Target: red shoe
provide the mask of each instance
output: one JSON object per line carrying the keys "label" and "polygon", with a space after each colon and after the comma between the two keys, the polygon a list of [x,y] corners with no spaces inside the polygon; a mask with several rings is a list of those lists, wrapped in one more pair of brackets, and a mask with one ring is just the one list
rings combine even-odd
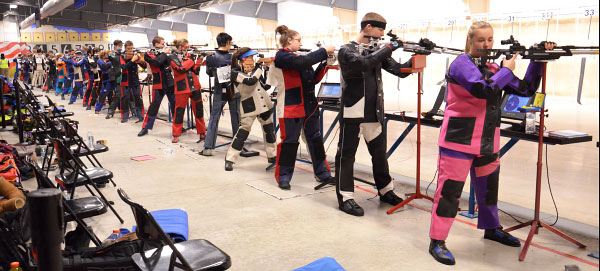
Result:
{"label": "red shoe", "polygon": [[178,143],[179,139],[179,137],[175,136],[173,136],[172,139],[172,143]]}

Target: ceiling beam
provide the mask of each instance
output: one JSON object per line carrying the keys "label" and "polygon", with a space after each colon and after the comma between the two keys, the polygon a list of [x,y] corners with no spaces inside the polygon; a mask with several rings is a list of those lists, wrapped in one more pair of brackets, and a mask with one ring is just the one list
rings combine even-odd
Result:
{"label": "ceiling beam", "polygon": [[257,18],[272,20],[276,21],[278,20],[277,9],[277,4],[268,2],[254,1],[246,1],[236,2],[232,4],[230,1],[223,1],[224,3],[220,5],[205,10],[208,11],[217,13],[234,15],[239,16]]}
{"label": "ceiling beam", "polygon": [[357,0],[334,0],[336,1],[328,0],[300,0],[299,2],[323,6],[326,6],[334,8],[340,8],[350,10],[357,11]]}
{"label": "ceiling beam", "polygon": [[188,13],[182,14],[161,18],[161,20],[190,24],[207,25],[221,27],[225,27],[225,23],[224,14],[212,13],[211,12],[210,17],[208,12],[202,11],[196,11]]}

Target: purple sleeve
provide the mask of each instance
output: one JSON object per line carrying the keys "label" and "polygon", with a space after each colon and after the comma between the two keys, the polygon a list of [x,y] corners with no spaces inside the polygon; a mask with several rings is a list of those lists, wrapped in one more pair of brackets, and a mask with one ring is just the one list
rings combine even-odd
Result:
{"label": "purple sleeve", "polygon": [[470,59],[466,53],[458,57],[452,64],[448,73],[448,76],[454,81],[462,86],[474,96],[478,98],[485,99],[501,92],[504,87],[516,78],[510,69],[504,68],[499,69],[494,75],[487,79],[484,79],[483,76],[475,64]]}
{"label": "purple sleeve", "polygon": [[537,62],[531,61],[528,67],[526,74],[522,80],[516,77],[508,83],[504,91],[521,96],[532,96],[537,90],[539,86],[542,76],[543,64]]}

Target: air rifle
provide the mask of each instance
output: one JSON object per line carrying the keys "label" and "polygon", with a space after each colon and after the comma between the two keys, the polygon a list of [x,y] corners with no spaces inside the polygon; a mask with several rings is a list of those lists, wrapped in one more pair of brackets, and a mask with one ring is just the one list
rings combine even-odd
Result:
{"label": "air rifle", "polygon": [[482,60],[488,61],[497,59],[503,55],[508,59],[511,59],[514,54],[519,53],[523,59],[528,59],[536,61],[541,61],[556,60],[563,56],[572,56],[576,54],[598,54],[599,46],[576,46],[570,45],[553,47],[555,48],[552,50],[545,50],[545,41],[527,48],[521,44],[511,35],[509,39],[501,40],[501,45],[510,45],[509,49],[478,49],[479,52],[486,52],[490,54],[487,56],[483,56]]}
{"label": "air rifle", "polygon": [[422,38],[419,42],[401,41],[396,34],[393,34],[391,29],[386,35],[390,37],[390,41],[398,41],[404,52],[411,52],[415,54],[426,55],[430,55],[431,53],[459,55],[463,53],[463,51],[459,49],[440,46],[438,46],[433,42],[426,38]]}

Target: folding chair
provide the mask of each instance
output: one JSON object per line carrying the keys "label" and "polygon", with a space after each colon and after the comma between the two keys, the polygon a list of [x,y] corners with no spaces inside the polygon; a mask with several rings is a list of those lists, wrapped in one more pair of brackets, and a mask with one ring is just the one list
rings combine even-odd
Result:
{"label": "folding chair", "polygon": [[202,239],[190,240],[174,244],[167,234],[161,228],[151,214],[141,205],[131,201],[122,189],[118,188],[118,193],[122,200],[130,206],[137,224],[136,233],[139,239],[142,240],[142,247],[150,246],[155,248],[139,253],[135,254],[131,257],[141,270],[174,270],[175,267],[185,270],[226,270],[231,267],[231,260],[229,256],[210,242]]}
{"label": "folding chair", "polygon": [[45,97],[47,98],[49,105],[49,107],[52,107],[52,109],[50,113],[47,115],[52,119],[62,119],[71,116],[75,115],[74,114],[73,112],[62,112],[50,98],[50,97],[46,95]]}
{"label": "folding chair", "polygon": [[[117,217],[122,224],[124,221],[99,189],[97,184],[106,184],[113,176],[112,172],[103,168],[96,167],[90,168],[83,167],[81,160],[73,155],[68,148],[64,145],[62,141],[52,138],[52,142],[58,161],[59,159],[60,172],[55,177],[56,182],[70,193],[70,198],[73,198],[76,187],[85,186],[92,195],[96,196],[95,192],[89,187],[92,186],[98,195]],[[68,168],[69,172],[65,174],[65,173]]]}
{"label": "folding chair", "polygon": [[[101,245],[101,241],[93,232],[88,229],[88,225],[83,220],[83,219],[92,217],[103,214],[107,212],[107,206],[102,200],[95,196],[67,200],[61,193],[63,206],[65,210],[64,219],[65,224],[74,220],[80,227],[82,227],[86,233],[97,247]],[[46,175],[45,176],[41,168],[33,161],[27,160],[26,163],[33,168],[38,185],[38,189],[43,188],[57,188]]]}
{"label": "folding chair", "polygon": [[[89,161],[93,167],[98,167],[103,168],[99,161],[94,154],[100,153],[108,151],[108,147],[104,145],[100,144],[94,144],[92,149],[86,144],[84,139],[78,134],[76,129],[71,126],[65,119],[60,121],[65,132],[65,142],[67,146],[70,146],[71,153],[77,157],[86,157]],[[116,185],[111,178],[111,182],[116,188]]]}

